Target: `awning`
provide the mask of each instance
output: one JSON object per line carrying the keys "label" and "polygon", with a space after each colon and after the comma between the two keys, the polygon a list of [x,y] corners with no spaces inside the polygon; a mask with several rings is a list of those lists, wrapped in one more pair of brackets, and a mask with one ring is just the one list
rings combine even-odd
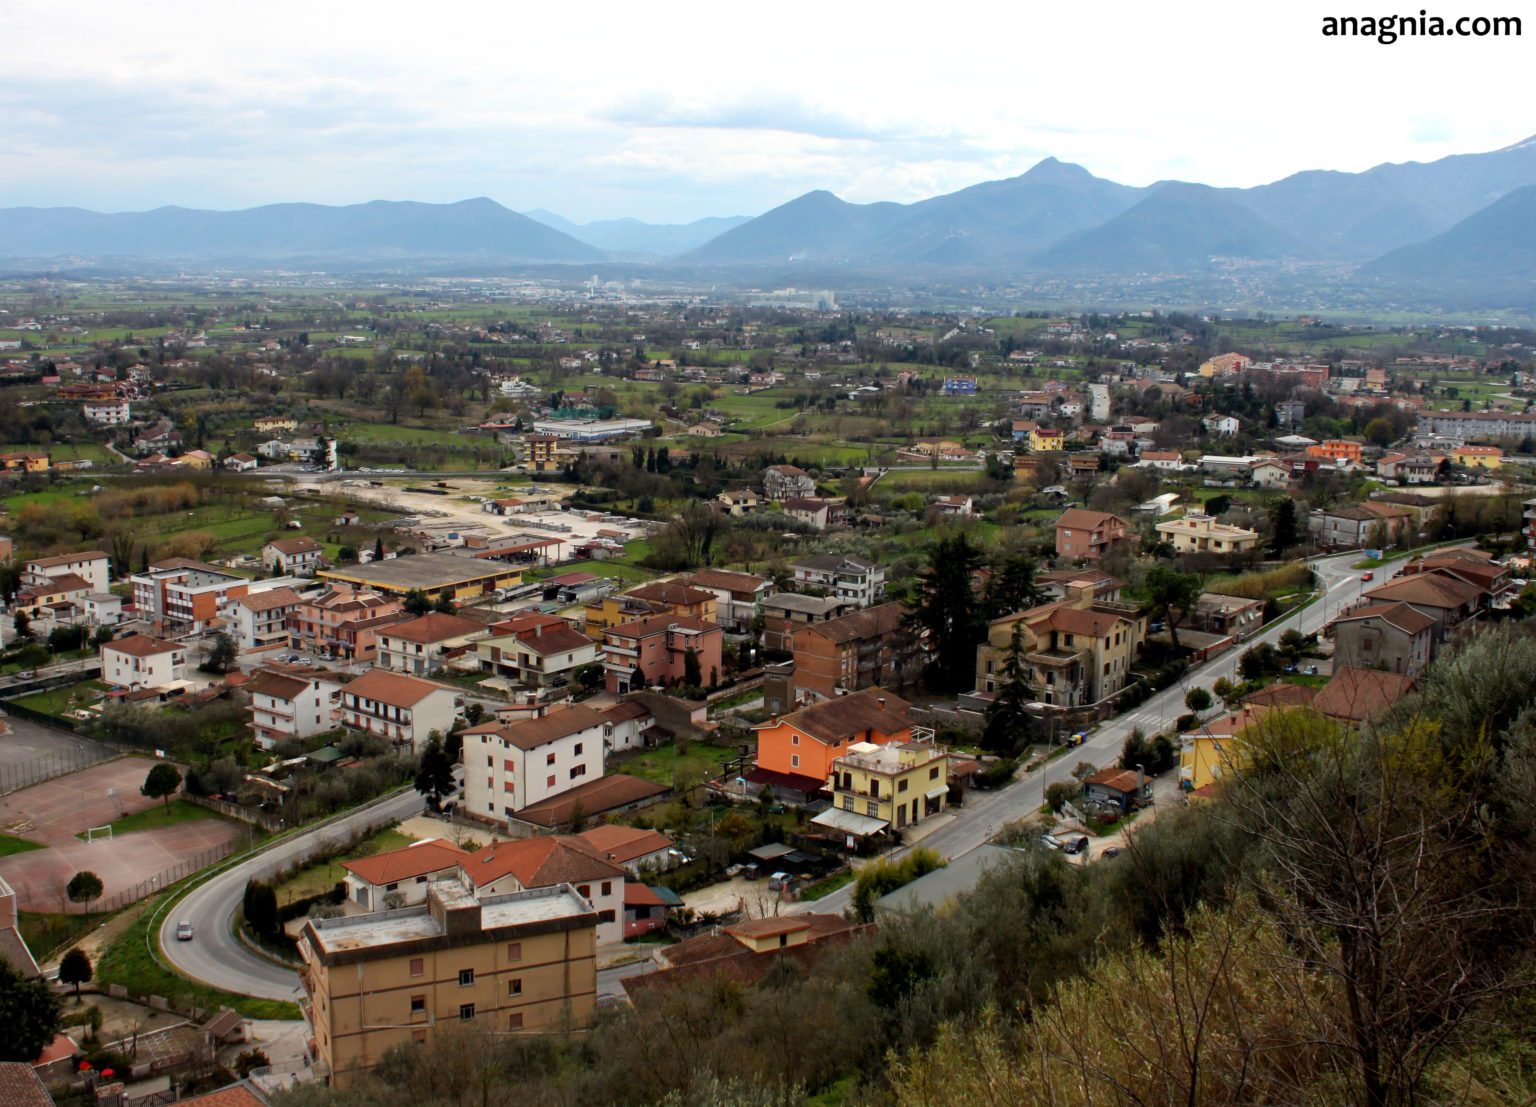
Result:
{"label": "awning", "polygon": [[936,799],[947,794],[949,790],[948,785],[941,785],[929,790],[926,794],[926,799]]}
{"label": "awning", "polygon": [[887,821],[874,818],[837,808],[830,808],[811,819],[814,824],[835,829],[839,831],[861,837],[872,835],[881,832],[889,826]]}

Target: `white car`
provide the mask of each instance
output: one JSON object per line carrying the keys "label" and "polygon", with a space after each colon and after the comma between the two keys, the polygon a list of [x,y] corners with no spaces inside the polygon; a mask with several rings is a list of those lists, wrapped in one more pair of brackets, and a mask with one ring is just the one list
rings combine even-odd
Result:
{"label": "white car", "polygon": [[188,921],[183,920],[177,923],[175,932],[175,936],[178,941],[191,941],[193,938],[193,925]]}

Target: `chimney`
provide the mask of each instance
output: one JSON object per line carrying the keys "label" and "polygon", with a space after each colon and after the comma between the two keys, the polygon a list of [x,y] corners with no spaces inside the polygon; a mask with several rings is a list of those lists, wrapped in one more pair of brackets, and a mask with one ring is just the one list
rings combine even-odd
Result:
{"label": "chimney", "polygon": [[878,697],[877,698],[877,703],[879,707],[883,709],[886,703],[886,699],[883,695]]}
{"label": "chimney", "polygon": [[1137,792],[1137,797],[1140,798],[1144,795],[1145,789],[1145,774],[1143,765],[1137,763],[1136,768]]}

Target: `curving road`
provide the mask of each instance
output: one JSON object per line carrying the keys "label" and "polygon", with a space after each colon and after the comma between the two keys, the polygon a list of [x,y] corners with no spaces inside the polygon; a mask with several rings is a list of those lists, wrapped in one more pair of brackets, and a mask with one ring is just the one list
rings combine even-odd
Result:
{"label": "curving road", "polygon": [[[1220,678],[1234,680],[1241,652],[1262,642],[1277,644],[1280,636],[1293,627],[1308,633],[1318,631],[1346,605],[1356,601],[1366,586],[1361,580],[1362,571],[1349,567],[1365,555],[1358,550],[1312,561],[1323,586],[1322,596],[1296,616],[1274,623],[1236,649],[1230,650],[1132,710],[1099,724],[1073,756],[1063,756],[998,791],[969,793],[959,818],[923,838],[919,844],[953,860],[983,846],[1003,825],[1039,811],[1048,784],[1070,780],[1072,770],[1080,760],[1103,766],[1115,761],[1132,729],[1139,726],[1149,735],[1162,731],[1187,710],[1183,701],[1188,689],[1198,686],[1208,689]],[[819,900],[797,905],[794,910],[839,913],[851,904],[851,884]],[[1375,569],[1371,589],[1397,574],[1408,558]]]}
{"label": "curving road", "polygon": [[[296,973],[252,953],[232,936],[231,919],[249,879],[267,878],[326,849],[342,844],[359,831],[414,815],[422,809],[422,797],[409,790],[362,807],[282,841],[210,879],[187,895],[158,924],[163,957],[180,973],[226,991],[255,997],[294,1001],[303,996]],[[1101,724],[1073,757],[1063,757],[995,792],[972,793],[958,819],[925,837],[921,844],[953,859],[982,846],[1004,824],[1039,810],[1047,784],[1068,779],[1077,761],[1112,762],[1134,726],[1154,734],[1185,712],[1184,695],[1194,685],[1209,688],[1218,678],[1234,678],[1241,650],[1231,650],[1131,711]],[[1266,628],[1242,647],[1275,641],[1292,626],[1307,632],[1320,630],[1343,606],[1358,599],[1364,585],[1350,565],[1364,556],[1357,550],[1312,562],[1324,586],[1323,597],[1297,615]],[[599,993],[621,995],[621,978],[653,968],[648,961],[599,972]],[[795,910],[837,913],[849,906],[852,888],[848,886],[822,899],[796,906]],[[175,941],[175,925],[184,919],[193,923],[196,938],[190,942]],[[1399,572],[1400,562],[1376,569],[1374,586]]]}

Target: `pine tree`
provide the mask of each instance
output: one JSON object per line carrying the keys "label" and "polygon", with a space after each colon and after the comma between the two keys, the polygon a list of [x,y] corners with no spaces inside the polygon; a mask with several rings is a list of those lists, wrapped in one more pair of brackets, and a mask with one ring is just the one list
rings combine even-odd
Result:
{"label": "pine tree", "polygon": [[415,789],[426,797],[427,806],[434,812],[440,809],[442,798],[452,792],[454,787],[453,764],[444,747],[441,737],[434,730],[423,749],[414,785]]}
{"label": "pine tree", "polygon": [[975,649],[984,634],[984,619],[975,595],[972,577],[981,560],[980,550],[962,533],[940,538],[930,555],[930,563],[920,582],[918,600],[909,620],[927,633],[931,660],[927,675],[929,685],[937,691],[951,693],[969,690],[974,686]]}
{"label": "pine tree", "polygon": [[1272,550],[1277,556],[1299,543],[1299,533],[1294,500],[1283,498],[1276,507],[1273,518],[1273,533],[1271,543]]}
{"label": "pine tree", "polygon": [[1025,707],[1035,699],[1028,682],[1029,671],[1025,658],[1022,621],[1014,623],[1012,637],[999,671],[999,682],[985,713],[981,745],[988,752],[1008,756],[1017,754],[1028,738],[1034,720]]}

